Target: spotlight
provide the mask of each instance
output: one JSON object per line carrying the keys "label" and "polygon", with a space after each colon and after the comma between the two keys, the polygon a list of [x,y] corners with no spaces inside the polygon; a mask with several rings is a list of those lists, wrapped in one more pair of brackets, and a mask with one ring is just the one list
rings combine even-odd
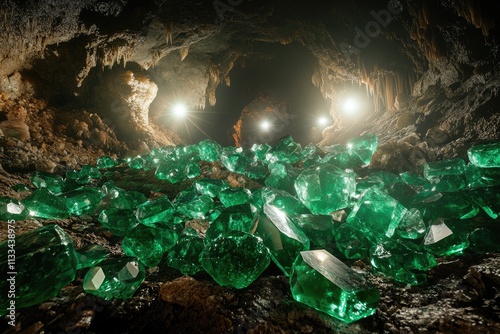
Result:
{"label": "spotlight", "polygon": [[183,118],[186,116],[187,112],[187,107],[182,103],[178,103],[172,108],[172,112],[175,117],[179,118]]}
{"label": "spotlight", "polygon": [[262,130],[266,131],[270,130],[271,124],[269,121],[265,120],[261,122],[260,126]]}
{"label": "spotlight", "polygon": [[358,113],[360,108],[360,104],[358,100],[356,98],[352,97],[348,97],[343,101],[342,106],[342,110],[344,114],[348,116],[352,116]]}
{"label": "spotlight", "polygon": [[317,119],[317,125],[321,127],[323,127],[329,124],[329,119],[327,117],[323,116]]}

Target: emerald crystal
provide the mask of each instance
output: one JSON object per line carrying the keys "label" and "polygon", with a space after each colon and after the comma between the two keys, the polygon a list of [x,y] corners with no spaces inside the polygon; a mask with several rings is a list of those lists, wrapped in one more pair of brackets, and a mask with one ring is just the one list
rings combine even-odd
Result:
{"label": "emerald crystal", "polygon": [[197,191],[198,192],[203,195],[207,195],[213,198],[214,197],[218,197],[220,191],[229,188],[229,184],[225,181],[220,179],[200,179],[202,180],[197,180],[194,185]]}
{"label": "emerald crystal", "polygon": [[472,164],[468,164],[466,167],[465,172],[467,187],[471,189],[487,187],[498,186],[500,185],[500,168],[480,168]]}
{"label": "emerald crystal", "polygon": [[124,253],[127,255],[138,258],[143,264],[149,267],[154,267],[158,265],[162,258],[164,253],[164,249],[159,239],[155,228],[152,228],[139,224],[123,238],[121,245]]}
{"label": "emerald crystal", "polygon": [[63,198],[58,197],[51,192],[46,188],[41,188],[36,190],[30,195],[23,200],[22,199],[22,204],[26,207],[29,212],[30,216],[35,218],[58,219],[64,219],[69,217],[69,211]]}
{"label": "emerald crystal", "polygon": [[380,299],[379,291],[374,287],[362,276],[350,268],[334,256],[324,250],[301,251],[293,265],[290,277],[290,285],[293,298],[298,301],[347,323],[353,322],[371,315],[375,313]]}
{"label": "emerald crystal", "polygon": [[317,249],[324,248],[333,243],[333,235],[334,223],[331,216],[327,215],[299,214],[301,215],[296,215],[289,217],[292,221],[310,240],[311,244],[311,248],[315,248]]}
{"label": "emerald crystal", "polygon": [[115,165],[116,164],[114,159],[108,156],[102,156],[98,158],[96,162],[96,167],[100,169],[105,169],[114,167]]}
{"label": "emerald crystal", "polygon": [[340,252],[348,259],[362,259],[368,256],[368,251],[372,245],[364,233],[356,227],[349,224],[342,224],[339,228],[334,231],[334,236],[336,245]]}
{"label": "emerald crystal", "polygon": [[26,184],[20,183],[11,187],[11,189],[12,189],[17,192],[30,192],[31,190]]}
{"label": "emerald crystal", "polygon": [[471,218],[475,216],[479,213],[479,208],[475,202],[472,199],[468,193],[462,192],[441,193],[434,191],[424,191],[415,196],[412,201],[412,206],[420,210],[421,214],[425,219],[432,220],[442,217],[462,219]]}
{"label": "emerald crystal", "polygon": [[424,238],[423,247],[429,252],[439,256],[447,256],[460,253],[465,249],[469,247],[469,241],[466,234],[455,232],[446,225],[442,219],[438,219],[430,225]]}
{"label": "emerald crystal", "polygon": [[82,177],[87,177],[93,179],[99,179],[103,176],[102,175],[98,168],[94,166],[86,165],[84,165],[79,172],[79,176]]}
{"label": "emerald crystal", "polygon": [[200,262],[207,273],[221,286],[231,286],[238,289],[246,287],[256,280],[267,267],[270,263],[270,256],[269,251],[260,238],[250,234],[238,231],[233,231],[223,236],[215,239],[206,244],[200,256]]}
{"label": "emerald crystal", "polygon": [[330,164],[342,169],[351,169],[363,165],[363,161],[356,155],[353,152],[338,144],[339,145],[328,146],[323,148],[326,152],[326,154],[321,160],[322,163]]}
{"label": "emerald crystal", "polygon": [[[141,204],[147,201],[147,198],[142,194],[138,192],[134,191],[128,191],[118,188],[107,188],[103,191],[107,194],[102,198],[97,210],[104,208],[109,209],[111,208],[128,210],[135,209]],[[110,184],[107,185],[111,186]]]}
{"label": "emerald crystal", "polygon": [[128,162],[128,164],[131,169],[140,170],[144,168],[145,163],[144,159],[141,158],[143,157],[136,157],[132,159],[131,158]]}
{"label": "emerald crystal", "polygon": [[348,141],[346,144],[347,149],[354,153],[364,164],[369,164],[371,160],[372,156],[377,149],[378,145],[378,137],[373,134],[368,134],[358,137],[354,138]]}
{"label": "emerald crystal", "polygon": [[131,298],[135,292],[139,287],[145,278],[145,269],[142,263],[133,257],[125,257],[113,259],[105,260],[98,265],[89,269],[84,278],[83,287],[86,292],[104,299],[108,300],[116,298],[121,299]]}
{"label": "emerald crystal", "polygon": [[281,161],[287,163],[292,164],[299,161],[301,158],[301,153],[300,155],[302,149],[300,144],[296,143],[291,136],[287,135],[276,142],[272,147],[266,154],[266,159],[268,163],[272,163],[277,161]]}
{"label": "emerald crystal", "polygon": [[389,240],[378,244],[370,249],[370,261],[373,267],[387,276],[391,276],[397,281],[411,285],[416,285],[424,283],[426,279],[424,272],[437,265],[437,263],[433,255],[421,249],[416,245],[408,241],[396,240]]}
{"label": "emerald crystal", "polygon": [[196,162],[192,162],[186,163],[185,168],[185,174],[187,178],[192,179],[198,177],[201,173],[201,169],[198,163]]}
{"label": "emerald crystal", "polygon": [[221,156],[221,163],[230,171],[238,173],[243,174],[247,166],[251,161],[248,156],[244,155],[244,150],[241,148],[227,147],[223,149]]}
{"label": "emerald crystal", "polygon": [[228,188],[220,191],[218,197],[222,204],[226,207],[228,207],[242,204],[247,203],[252,193],[248,189],[242,188]]}
{"label": "emerald crystal", "polygon": [[0,197],[0,220],[4,221],[13,220],[22,220],[26,219],[29,213],[21,202],[16,199],[12,199],[7,197]]}
{"label": "emerald crystal", "polygon": [[423,220],[419,210],[415,208],[410,208],[403,217],[397,229],[397,233],[400,237],[408,239],[417,239],[423,237],[426,231],[426,226]]}
{"label": "emerald crystal", "polygon": [[392,237],[401,220],[406,213],[407,209],[396,200],[388,195],[377,187],[373,187],[366,190],[360,197],[355,204],[353,209],[347,218],[347,223],[351,224],[365,233],[370,239],[375,240],[385,237]]}
{"label": "emerald crystal", "polygon": [[180,193],[175,200],[175,206],[178,213],[190,218],[195,219],[205,218],[214,206],[213,200],[210,196],[206,195],[199,195],[194,188],[189,188]]}
{"label": "emerald crystal", "polygon": [[478,167],[485,168],[500,167],[500,142],[494,142],[490,143],[478,144],[468,149],[468,156],[471,163]]}
{"label": "emerald crystal", "polygon": [[279,189],[286,191],[291,194],[295,194],[296,193],[294,185],[294,182],[300,173],[299,169],[293,167],[289,164],[279,161],[277,161],[269,165],[269,174],[265,181],[265,185],[270,188],[274,188]]}
{"label": "emerald crystal", "polygon": [[271,148],[272,147],[267,144],[253,144],[252,148],[251,146],[251,151],[253,151],[256,156],[259,160],[264,161],[267,153]]}
{"label": "emerald crystal", "polygon": [[177,183],[181,181],[186,178],[185,170],[180,162],[176,161],[170,160],[168,161],[162,161],[159,165],[156,170],[155,176],[160,180],[164,180],[168,181],[173,184]]}
{"label": "emerald crystal", "polygon": [[253,233],[257,218],[256,216],[255,209],[248,204],[239,205],[230,207],[221,212],[218,216],[210,225],[206,232],[206,240],[209,241],[235,230],[249,233]]}
{"label": "emerald crystal", "polygon": [[[310,211],[295,197],[285,191],[269,188],[265,188],[260,191],[262,205],[266,203],[274,206],[281,210],[288,215],[292,215],[310,213]],[[258,206],[258,199],[254,198],[253,202]],[[258,195],[258,193],[255,194]]]}
{"label": "emerald crystal", "polygon": [[102,225],[105,229],[109,230],[113,234],[119,236],[125,236],[134,228],[139,224],[132,210],[120,209],[110,208],[112,209],[106,209],[101,211],[99,215],[98,220]]}
{"label": "emerald crystal", "polygon": [[52,193],[58,195],[63,191],[64,185],[64,179],[60,176],[56,174],[46,173],[47,172],[36,171],[31,175],[30,179],[34,186],[39,189],[47,189]]}
{"label": "emerald crystal", "polygon": [[168,222],[172,220],[174,213],[174,207],[166,195],[161,197],[154,200],[147,201],[138,206],[136,212],[136,217],[138,221],[147,226],[153,226],[159,222]]}
{"label": "emerald crystal", "polygon": [[41,303],[58,294],[59,290],[73,281],[75,277],[77,260],[72,239],[57,225],[51,224],[16,236],[15,243],[15,262],[10,258],[8,250],[13,248],[11,239],[0,242],[0,254],[4,254],[0,260],[0,268],[4,278],[0,282],[0,290],[5,293],[0,299],[0,315],[6,314],[9,303],[7,293],[11,284],[15,284],[16,308],[21,308]]}
{"label": "emerald crystal", "polygon": [[100,245],[90,244],[80,249],[76,252],[77,256],[77,269],[89,268],[101,262],[109,257],[110,253],[106,250]]}
{"label": "emerald crystal", "polygon": [[483,254],[493,252],[497,253],[500,252],[500,236],[496,233],[489,229],[485,228],[477,228],[471,232],[469,236],[470,244],[470,249],[476,253]]}
{"label": "emerald crystal", "polygon": [[90,214],[94,212],[100,202],[103,195],[99,189],[89,187],[85,187],[68,192],[63,194],[67,208],[71,214],[76,216],[80,216],[84,214]]}
{"label": "emerald crystal", "polygon": [[167,255],[167,262],[170,267],[177,269],[184,275],[193,275],[203,270],[203,268],[199,260],[200,255],[204,248],[204,240],[199,236],[197,232],[192,229],[186,229],[180,236],[177,242],[169,251]]}
{"label": "emerald crystal", "polygon": [[212,162],[218,161],[222,152],[222,147],[216,142],[212,140],[207,139],[202,141],[198,144],[198,147],[200,159],[205,161]]}
{"label": "emerald crystal", "polygon": [[258,235],[263,239],[264,243],[269,249],[274,263],[288,276],[292,265],[299,252],[310,249],[310,240],[288,217],[285,213],[276,207],[265,203],[264,208],[264,215],[260,216],[257,229]]}
{"label": "emerald crystal", "polygon": [[427,180],[429,180],[434,190],[442,192],[451,192],[465,189],[465,162],[459,158],[426,163],[424,167],[424,175]]}
{"label": "emerald crystal", "polygon": [[350,194],[354,193],[356,187],[354,174],[350,172],[346,172],[334,166],[323,164],[318,166],[308,168],[302,171],[295,181],[295,188],[299,199],[313,214],[328,214],[334,211],[345,208],[349,205]]}

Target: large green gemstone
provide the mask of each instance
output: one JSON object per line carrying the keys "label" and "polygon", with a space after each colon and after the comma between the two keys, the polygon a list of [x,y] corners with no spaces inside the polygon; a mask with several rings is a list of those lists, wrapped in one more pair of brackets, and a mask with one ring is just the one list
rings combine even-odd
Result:
{"label": "large green gemstone", "polygon": [[218,161],[222,152],[222,147],[216,142],[212,140],[208,139],[201,141],[198,145],[200,159],[206,161],[213,162]]}
{"label": "large green gemstone", "polygon": [[397,233],[400,237],[408,239],[417,239],[423,237],[426,231],[426,226],[423,220],[419,210],[415,208],[410,208],[403,217],[397,229]]}
{"label": "large green gemstone", "polygon": [[332,217],[328,215],[322,215],[303,214],[299,215],[295,215],[290,217],[292,221],[298,228],[304,232],[306,236],[310,239],[311,244],[311,248],[319,249],[324,248],[333,243],[333,233],[334,223]]}
{"label": "large green gemstone", "polygon": [[287,135],[279,140],[266,154],[266,159],[268,163],[279,161],[291,164],[298,162],[301,158],[301,153],[300,155],[302,149],[300,144],[295,142],[291,136]]}
{"label": "large green gemstone", "polygon": [[500,167],[500,142],[495,142],[491,143],[488,143],[476,145],[468,149],[468,156],[471,163],[478,167],[485,168]]}
{"label": "large green gemstone", "polygon": [[175,160],[169,160],[165,161],[161,161],[156,170],[155,176],[160,180],[165,180],[173,184],[177,183],[183,180],[187,177],[185,173],[185,169],[182,162]]}
{"label": "large green gemstone", "polygon": [[[0,299],[0,315],[6,314],[10,302],[7,297],[10,290],[15,294],[16,308],[21,308],[40,303],[58,294],[59,290],[74,280],[76,271],[77,259],[72,239],[57,225],[52,224],[16,236],[15,245],[11,238],[0,243],[0,252],[3,256],[0,260],[0,269],[3,277],[0,281],[0,291],[4,292]],[[8,250],[15,250],[15,261],[7,254],[14,254]],[[16,234],[17,224],[10,224]]]}
{"label": "large green gemstone", "polygon": [[90,214],[94,212],[100,202],[103,195],[99,189],[90,187],[83,187],[63,194],[68,209],[71,214],[76,216],[80,216],[84,214]]}
{"label": "large green gemstone", "polygon": [[500,168],[480,168],[472,164],[468,164],[466,167],[465,174],[467,183],[467,187],[472,189],[479,188],[487,187],[496,186],[500,185]]}
{"label": "large green gemstone", "polygon": [[201,219],[205,218],[208,214],[214,207],[214,201],[210,196],[206,195],[199,195],[194,188],[189,188],[180,193],[176,198],[175,201],[176,212],[185,216],[192,219]]}
{"label": "large green gemstone", "polygon": [[145,269],[142,263],[133,257],[124,257],[122,258],[110,259],[102,262],[88,271],[84,278],[83,287],[86,292],[107,300],[114,299],[124,299],[131,298],[135,292],[139,287],[145,278]]}
{"label": "large green gemstone", "polygon": [[257,218],[255,211],[250,204],[239,205],[230,207],[221,212],[217,218],[212,222],[206,232],[206,236],[207,242],[231,231],[240,231],[249,233],[253,233]]}
{"label": "large green gemstone", "polygon": [[333,232],[334,234],[336,245],[340,252],[348,259],[362,259],[368,256],[368,252],[372,244],[370,242],[365,233],[364,233],[356,227],[349,224],[343,224]]}
{"label": "large green gemstone", "polygon": [[100,169],[105,169],[114,167],[115,165],[116,164],[114,159],[108,156],[102,156],[98,158],[96,162],[96,167]]}
{"label": "large green gemstone", "polygon": [[136,217],[138,221],[147,226],[153,226],[159,222],[168,222],[172,220],[174,213],[174,207],[170,201],[167,196],[163,196],[157,199],[148,201],[143,203],[137,207],[136,213]]}
{"label": "large green gemstone", "polygon": [[291,194],[295,194],[294,182],[300,173],[300,170],[291,166],[292,165],[279,161],[269,164],[269,171],[270,175],[265,179],[265,185],[270,188],[274,188],[283,190],[288,192]]}
{"label": "large green gemstone", "polygon": [[127,255],[138,258],[143,264],[149,267],[153,267],[158,265],[162,258],[164,253],[164,249],[159,239],[155,228],[151,228],[140,224],[124,237],[121,245],[124,253]]}
{"label": "large green gemstone", "polygon": [[289,215],[304,214],[311,213],[304,205],[304,204],[295,197],[285,191],[269,188],[264,188],[253,195],[254,198],[252,202],[259,206],[259,201],[254,197],[260,192],[261,197],[262,201],[262,205],[266,203],[274,206],[281,210],[285,213]]}
{"label": "large green gemstone", "polygon": [[362,161],[366,164],[370,163],[372,156],[376,150],[378,146],[378,137],[373,134],[367,134],[356,138],[349,140],[346,144],[347,149],[354,153]]}
{"label": "large green gemstone", "polygon": [[220,191],[226,189],[230,187],[228,183],[226,181],[219,179],[200,179],[202,180],[197,180],[194,185],[196,189],[199,193],[203,195],[207,195],[213,198],[214,197],[218,197]]}
{"label": "large green gemstone", "polygon": [[312,251],[304,251],[299,254],[293,265],[290,280],[291,291],[294,299],[318,310],[326,313],[346,323],[350,323],[375,313],[380,299],[379,290],[369,284],[365,278],[357,273],[331,254],[324,250],[314,250]]}
{"label": "large green gemstone", "polygon": [[124,236],[128,234],[132,229],[136,227],[139,223],[136,218],[133,210],[129,210],[110,208],[112,209],[106,209],[101,212],[97,220],[102,224],[102,226],[108,230],[113,234],[117,236]]}
{"label": "large green gemstone", "polygon": [[109,257],[110,253],[106,250],[100,245],[90,244],[80,249],[76,252],[77,254],[77,269],[89,268],[101,262]]}
{"label": "large green gemstone", "polygon": [[370,261],[373,267],[387,276],[392,276],[395,280],[405,284],[414,285],[423,284],[426,280],[426,276],[424,272],[437,265],[437,263],[433,255],[421,249],[416,245],[408,241],[394,240],[389,240],[378,244],[370,249]]}
{"label": "large green gemstone", "polygon": [[221,202],[225,207],[229,207],[247,203],[252,193],[248,189],[242,188],[228,188],[220,191],[218,197]]}
{"label": "large green gemstone", "polygon": [[278,208],[268,204],[264,204],[264,215],[260,216],[257,229],[257,233],[263,240],[265,245],[269,248],[273,261],[288,277],[292,265],[299,252],[310,249],[310,240],[288,217],[285,213]]}
{"label": "large green gemstone", "polygon": [[438,219],[430,225],[424,238],[423,245],[426,250],[438,256],[447,256],[460,253],[465,249],[468,248],[470,243],[466,234],[455,232],[446,225],[442,219]]}
{"label": "large green gemstone", "polygon": [[47,188],[36,189],[31,195],[22,200],[22,204],[26,207],[29,212],[30,216],[35,218],[56,219],[64,219],[69,217],[69,211],[64,200],[50,192]]}
{"label": "large green gemstone", "polygon": [[356,185],[354,174],[350,172],[346,172],[334,166],[323,164],[318,166],[309,168],[302,171],[295,181],[295,188],[299,199],[313,214],[328,214],[334,211],[345,208],[349,205],[349,201],[350,195],[354,193]]}
{"label": "large green gemstone", "polygon": [[39,189],[43,188],[47,189],[52,193],[58,195],[63,191],[64,185],[64,181],[62,177],[56,174],[47,173],[45,172],[37,171],[32,174],[31,175],[30,179],[34,186]]}
{"label": "large green gemstone", "polygon": [[204,248],[204,239],[199,236],[197,232],[191,229],[186,229],[180,236],[176,244],[168,251],[167,258],[168,265],[173,268],[177,269],[184,275],[193,275],[203,270],[203,268],[199,260],[200,255]]}
{"label": "large green gemstone", "polygon": [[424,175],[430,182],[434,190],[442,192],[450,192],[462,190],[466,188],[465,179],[465,162],[459,158],[426,163],[424,167]]}
{"label": "large green gemstone", "polygon": [[335,166],[342,169],[351,169],[363,165],[363,161],[356,155],[351,151],[339,144],[331,146],[323,147],[327,154],[321,159],[321,162],[334,165]]}
{"label": "large green gemstone", "polygon": [[403,217],[406,213],[407,209],[396,200],[388,195],[377,187],[373,187],[368,189],[361,195],[347,219],[347,222],[355,226],[365,233],[370,240],[378,240],[379,238],[390,237],[394,235],[395,231]]}
{"label": "large green gemstone", "polygon": [[200,255],[200,262],[207,273],[221,286],[231,286],[239,289],[246,287],[256,280],[267,267],[270,263],[270,256],[269,251],[260,238],[244,232],[237,231],[233,231],[207,243],[203,251]]}

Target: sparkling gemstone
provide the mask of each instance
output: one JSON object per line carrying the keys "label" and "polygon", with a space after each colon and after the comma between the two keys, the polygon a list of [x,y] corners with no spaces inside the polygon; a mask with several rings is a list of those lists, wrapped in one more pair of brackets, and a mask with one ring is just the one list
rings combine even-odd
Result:
{"label": "sparkling gemstone", "polygon": [[468,149],[468,156],[471,163],[478,167],[485,168],[500,167],[500,142],[495,142],[491,143],[487,143],[476,145]]}
{"label": "sparkling gemstone", "polygon": [[83,287],[86,292],[107,300],[114,299],[126,299],[131,298],[145,279],[145,269],[142,263],[133,257],[124,257],[121,258],[105,260],[95,267],[90,268],[84,278]]}
{"label": "sparkling gemstone", "polygon": [[240,231],[249,233],[253,233],[256,223],[257,218],[256,216],[255,209],[248,204],[239,205],[230,207],[221,212],[217,218],[212,222],[206,232],[206,241],[212,240],[231,231]]}
{"label": "sparkling gemstone", "polygon": [[[260,191],[262,201],[262,205],[266,203],[274,206],[281,210],[288,215],[305,214],[310,212],[299,200],[290,194],[285,191],[269,188],[265,188]],[[259,206],[258,200],[254,199],[252,202]],[[255,194],[258,195],[258,193]]]}
{"label": "sparkling gemstone", "polygon": [[354,193],[356,185],[354,174],[350,172],[346,172],[334,166],[323,164],[316,167],[311,167],[302,171],[295,181],[295,188],[299,199],[313,214],[328,214],[334,211],[345,208],[349,205],[349,201],[350,195]]}
{"label": "sparkling gemstone", "polygon": [[347,149],[341,145],[335,145],[331,146],[323,147],[323,148],[327,153],[321,160],[322,163],[330,164],[339,168],[344,169],[351,169],[363,165],[363,161],[356,155],[351,151]]}
{"label": "sparkling gemstone", "polygon": [[423,177],[419,175],[413,173],[407,172],[405,172],[400,174],[401,179],[409,186],[414,189],[419,190],[425,189],[427,190],[431,189],[431,185],[429,181]]}
{"label": "sparkling gemstone", "polygon": [[197,180],[194,185],[196,189],[199,193],[203,195],[207,195],[213,198],[214,197],[218,197],[220,191],[226,189],[230,187],[228,183],[226,181],[219,179],[200,179],[202,180]]}
{"label": "sparkling gemstone", "polygon": [[442,219],[438,219],[430,225],[424,238],[423,246],[426,250],[438,256],[447,256],[460,253],[465,249],[469,247],[469,241],[466,234],[456,233],[446,225]]}
{"label": "sparkling gemstone", "polygon": [[292,221],[310,240],[311,244],[311,248],[315,248],[317,249],[324,248],[328,245],[330,245],[334,242],[333,237],[333,233],[334,223],[331,216],[327,215],[322,215],[302,214],[300,215],[296,215],[289,217]]}
{"label": "sparkling gemstone", "polygon": [[221,286],[231,286],[238,289],[246,287],[256,280],[267,267],[270,263],[270,256],[269,251],[260,238],[250,234],[238,231],[233,231],[225,235],[209,242],[205,246],[200,256],[200,262],[207,273]]}
{"label": "sparkling gemstone", "polygon": [[431,189],[442,192],[452,192],[462,190],[466,188],[465,179],[465,162],[459,158],[426,163],[424,167],[424,175],[430,182],[433,188]]}
{"label": "sparkling gemstone", "polygon": [[[122,189],[118,188],[110,188],[103,191],[107,194],[102,198],[97,210],[104,208],[109,209],[111,208],[118,209],[130,210],[135,209],[141,204],[147,201],[147,198],[142,194],[138,192],[134,191],[126,191]],[[111,186],[110,184],[107,185]]]}
{"label": "sparkling gemstone", "polygon": [[214,207],[214,203],[211,197],[207,195],[199,195],[194,188],[188,188],[188,189],[180,193],[175,200],[175,206],[178,213],[183,215],[189,218],[196,219],[205,218],[212,209]]}
{"label": "sparkling gemstone", "polygon": [[138,206],[136,212],[136,217],[138,221],[147,226],[153,226],[159,222],[168,222],[172,220],[175,211],[174,207],[170,201],[167,196],[163,196],[157,199],[147,201]]}
{"label": "sparkling gemstone", "polygon": [[[6,255],[11,253],[7,251],[13,247],[10,239],[0,243],[0,251],[3,255],[0,259],[0,267],[3,278],[0,282],[0,288],[5,294],[0,300],[0,314],[5,314],[9,305],[7,294],[10,284],[15,284],[16,308],[21,308],[41,303],[58,294],[59,290],[73,281],[75,277],[77,260],[72,239],[58,225],[52,224],[16,236],[15,243],[15,262]],[[10,274],[13,270],[16,274]]]}
{"label": "sparkling gemstone", "polygon": [[372,187],[364,192],[357,201],[347,219],[347,223],[352,224],[366,234],[369,239],[376,240],[385,237],[392,237],[401,220],[406,213],[407,209],[396,200],[388,195],[384,192],[376,187]]}
{"label": "sparkling gemstone", "polygon": [[63,191],[64,187],[64,181],[62,177],[58,175],[39,171],[35,171],[31,176],[30,179],[34,186],[39,189],[47,189],[52,193],[58,195]]}
{"label": "sparkling gemstone", "polygon": [[268,204],[264,204],[264,215],[260,216],[257,229],[257,233],[263,240],[265,245],[269,248],[273,262],[288,276],[290,272],[293,262],[299,253],[302,251],[310,249],[310,240],[288,217],[285,213],[276,207]]}
{"label": "sparkling gemstone", "polygon": [[128,161],[128,164],[131,169],[140,170],[144,168],[145,162],[141,157],[138,157],[134,158],[129,160],[131,161]]}
{"label": "sparkling gemstone", "polygon": [[266,159],[268,163],[272,163],[277,161],[281,161],[287,163],[292,164],[299,161],[301,158],[301,153],[300,155],[302,149],[300,144],[296,143],[291,136],[288,135],[278,140],[266,154]]}
{"label": "sparkling gemstone", "polygon": [[400,237],[408,239],[417,239],[423,237],[426,231],[426,226],[423,220],[419,210],[415,208],[410,208],[403,217],[397,229],[397,233]]}
{"label": "sparkling gemstone", "polygon": [[71,215],[80,216],[84,214],[90,214],[94,212],[100,202],[103,195],[99,189],[90,187],[84,187],[63,194],[62,196],[64,197],[66,205]]}
{"label": "sparkling gemstone", "polygon": [[343,224],[334,231],[334,236],[337,247],[342,254],[348,259],[362,259],[368,256],[368,251],[372,245],[364,233],[356,227],[349,224]]}
{"label": "sparkling gemstone", "polygon": [[251,149],[259,160],[264,161],[267,153],[271,148],[272,147],[267,144],[253,144],[253,145],[251,148]]}
{"label": "sparkling gemstone", "polygon": [[79,172],[79,177],[88,177],[92,179],[99,179],[103,176],[102,175],[98,168],[94,166],[86,165],[84,165]]}
{"label": "sparkling gemstone", "polygon": [[487,187],[496,186],[500,186],[500,168],[480,168],[472,164],[467,164],[465,172],[467,187],[471,189]]}
{"label": "sparkling gemstone", "polygon": [[222,147],[216,142],[212,140],[208,139],[201,141],[198,145],[200,159],[206,161],[210,162],[214,162],[220,159],[220,156],[222,152]]}
{"label": "sparkling gemstone", "polygon": [[169,251],[167,255],[167,261],[169,266],[179,270],[184,275],[193,275],[203,270],[203,268],[199,260],[200,255],[204,248],[204,239],[198,235],[198,233],[192,229],[186,229],[180,236],[177,242]]}
{"label": "sparkling gemstone", "polygon": [[368,134],[358,137],[354,138],[348,141],[346,144],[347,149],[354,153],[363,163],[368,164],[370,163],[372,156],[377,149],[378,145],[378,137],[373,134]]}
{"label": "sparkling gemstone", "polygon": [[133,210],[119,209],[112,208],[102,210],[98,218],[98,220],[104,228],[108,230],[113,234],[117,236],[124,236],[126,235],[139,224],[136,218]]}
{"label": "sparkling gemstone", "polygon": [[433,255],[421,249],[416,245],[408,241],[396,240],[389,240],[378,244],[370,249],[370,261],[373,267],[387,276],[392,276],[395,280],[405,284],[414,285],[423,284],[426,280],[426,276],[423,272],[428,270],[437,265],[437,263]]}
{"label": "sparkling gemstone", "polygon": [[301,251],[293,265],[290,281],[292,295],[295,300],[328,314],[346,323],[350,323],[369,316],[375,313],[380,299],[379,291],[374,287],[362,276],[350,268],[334,256],[324,250]]}
{"label": "sparkling gemstone", "polygon": [[96,167],[100,169],[105,169],[114,167],[115,165],[116,164],[114,159],[108,156],[102,156],[98,158],[96,162]]}
{"label": "sparkling gemstone", "polygon": [[14,191],[19,192],[31,192],[31,190],[26,184],[20,183],[11,187]]}
{"label": "sparkling gemstone", "polygon": [[441,193],[434,191],[424,191],[415,196],[412,201],[412,206],[419,209],[424,219],[433,220],[441,217],[463,219],[471,218],[475,216],[479,213],[479,207],[472,199],[468,193],[463,192]]}
{"label": "sparkling gemstone", "polygon": [[300,173],[300,170],[291,166],[292,165],[279,161],[277,161],[269,165],[269,174],[265,181],[265,185],[270,188],[274,188],[283,190],[291,194],[296,194],[294,182]]}
{"label": "sparkling gemstone", "polygon": [[157,168],[155,175],[159,180],[165,180],[173,184],[177,183],[183,180],[187,177],[185,173],[185,168],[181,162],[172,160],[162,161]]}
{"label": "sparkling gemstone", "polygon": [[80,249],[76,252],[77,256],[77,269],[89,268],[101,262],[109,257],[110,253],[106,250],[100,245],[90,244]]}
{"label": "sparkling gemstone", "polygon": [[16,199],[5,197],[0,197],[0,221],[17,220],[22,220],[26,219],[29,213],[21,202]]}
{"label": "sparkling gemstone", "polygon": [[228,188],[220,191],[218,197],[221,202],[225,207],[229,207],[246,203],[248,202],[251,195],[251,193],[248,189],[242,188]]}
{"label": "sparkling gemstone", "polygon": [[156,229],[139,224],[123,238],[121,245],[124,253],[127,255],[138,258],[143,264],[149,267],[154,267],[158,265],[162,258],[164,253],[164,249],[158,237]]}
{"label": "sparkling gemstone", "polygon": [[36,190],[22,201],[22,204],[26,207],[29,212],[30,216],[35,218],[56,219],[64,219],[69,217],[69,211],[64,200],[64,199],[58,197],[52,193],[46,188],[41,188]]}

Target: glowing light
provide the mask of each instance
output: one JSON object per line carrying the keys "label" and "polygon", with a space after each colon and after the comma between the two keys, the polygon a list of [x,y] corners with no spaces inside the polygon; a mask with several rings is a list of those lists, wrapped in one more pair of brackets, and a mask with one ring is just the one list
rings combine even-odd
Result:
{"label": "glowing light", "polygon": [[323,116],[319,118],[318,117],[317,124],[322,127],[323,127],[329,124],[329,119],[327,117]]}
{"label": "glowing light", "polygon": [[359,102],[356,98],[352,97],[348,97],[343,101],[342,106],[342,110],[344,114],[350,116],[354,115],[358,113],[360,108],[360,104]]}
{"label": "glowing light", "polygon": [[261,122],[260,126],[262,130],[267,131],[271,128],[271,123],[269,121],[265,120]]}
{"label": "glowing light", "polygon": [[178,118],[183,118],[186,116],[187,112],[187,107],[182,103],[177,103],[172,109],[172,113]]}

